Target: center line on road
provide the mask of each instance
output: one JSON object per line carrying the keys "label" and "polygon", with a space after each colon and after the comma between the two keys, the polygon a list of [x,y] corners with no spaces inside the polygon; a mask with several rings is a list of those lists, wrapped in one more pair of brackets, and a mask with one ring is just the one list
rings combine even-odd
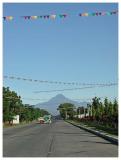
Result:
{"label": "center line on road", "polygon": [[[52,137],[50,144],[48,154],[47,152],[47,157],[49,157],[52,152],[52,147],[54,140],[55,134],[53,134]],[[52,126],[51,130],[53,128]],[[52,133],[53,133],[53,132],[52,131]]]}
{"label": "center line on road", "polygon": [[47,154],[47,157],[49,157],[52,152],[52,147],[54,140],[54,136],[56,135],[53,135],[52,138],[49,148],[49,150]]}

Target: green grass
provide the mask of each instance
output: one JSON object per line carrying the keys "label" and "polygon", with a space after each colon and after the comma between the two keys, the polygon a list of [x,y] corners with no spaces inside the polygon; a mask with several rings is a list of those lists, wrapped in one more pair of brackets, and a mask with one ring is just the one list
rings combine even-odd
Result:
{"label": "green grass", "polygon": [[106,132],[108,134],[118,136],[118,130],[113,128],[110,128],[106,126],[102,125],[92,122],[80,122],[76,120],[68,120],[73,123],[73,122],[77,124],[84,125],[85,127],[89,127],[96,130]]}

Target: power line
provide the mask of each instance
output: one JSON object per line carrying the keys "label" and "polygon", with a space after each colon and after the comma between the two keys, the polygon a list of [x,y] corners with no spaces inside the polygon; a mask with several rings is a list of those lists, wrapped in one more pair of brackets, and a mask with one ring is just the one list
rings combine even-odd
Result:
{"label": "power line", "polygon": [[109,84],[97,86],[92,86],[79,88],[71,88],[67,89],[53,90],[48,90],[38,91],[34,91],[34,93],[40,93],[44,92],[44,93],[48,92],[52,92],[65,91],[78,90],[84,89],[88,89],[98,87],[108,87],[117,85],[117,83],[112,83],[114,84]]}
{"label": "power line", "polygon": [[100,86],[109,85],[113,85],[118,84],[114,82],[112,83],[87,83],[73,82],[67,82],[57,81],[43,80],[30,79],[29,77],[29,79],[24,77],[22,79],[22,77],[8,76],[5,75],[4,78],[5,79],[19,80],[32,82],[39,83],[45,83],[54,84],[65,85],[69,85],[84,86]]}
{"label": "power line", "polygon": [[47,92],[51,92],[64,91],[77,90],[81,89],[94,88],[92,87],[83,87],[81,88],[72,88],[66,89],[54,90],[50,90],[38,91],[34,91],[34,93]]}

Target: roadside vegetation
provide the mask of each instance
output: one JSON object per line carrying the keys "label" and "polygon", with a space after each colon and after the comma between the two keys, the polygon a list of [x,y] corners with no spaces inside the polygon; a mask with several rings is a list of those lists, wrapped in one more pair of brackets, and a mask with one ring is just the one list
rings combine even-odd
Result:
{"label": "roadside vegetation", "polygon": [[118,103],[116,99],[113,102],[108,100],[108,98],[105,98],[104,101],[101,101],[100,98],[96,97],[95,96],[92,100],[92,103],[88,104],[87,103],[87,107],[83,107],[83,106],[77,108],[73,105],[69,103],[65,103],[58,106],[58,110],[60,111],[60,114],[63,119],[69,120],[79,124],[85,125],[89,127],[91,127],[98,130],[102,130],[110,134],[118,135]]}
{"label": "roadside vegetation", "polygon": [[43,109],[37,108],[34,107],[34,106],[27,104],[23,104],[23,103],[20,96],[16,94],[18,93],[14,92],[16,91],[12,91],[8,88],[10,87],[3,87],[3,121],[5,126],[9,126],[14,124],[12,122],[14,118],[14,116],[19,115],[19,119],[21,124],[26,123],[28,123],[38,119],[39,117],[49,114],[49,112]]}

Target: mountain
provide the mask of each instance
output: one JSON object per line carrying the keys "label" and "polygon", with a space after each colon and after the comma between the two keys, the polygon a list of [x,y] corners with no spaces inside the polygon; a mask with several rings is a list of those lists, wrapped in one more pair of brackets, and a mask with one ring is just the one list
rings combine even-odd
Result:
{"label": "mountain", "polygon": [[45,109],[51,113],[53,115],[57,115],[60,113],[57,111],[57,107],[62,103],[71,103],[75,105],[77,107],[82,106],[86,106],[87,104],[87,102],[80,102],[80,103],[76,101],[74,101],[68,98],[61,94],[59,94],[57,95],[49,100],[49,101],[43,103],[39,103],[35,105],[35,107],[43,109]]}

